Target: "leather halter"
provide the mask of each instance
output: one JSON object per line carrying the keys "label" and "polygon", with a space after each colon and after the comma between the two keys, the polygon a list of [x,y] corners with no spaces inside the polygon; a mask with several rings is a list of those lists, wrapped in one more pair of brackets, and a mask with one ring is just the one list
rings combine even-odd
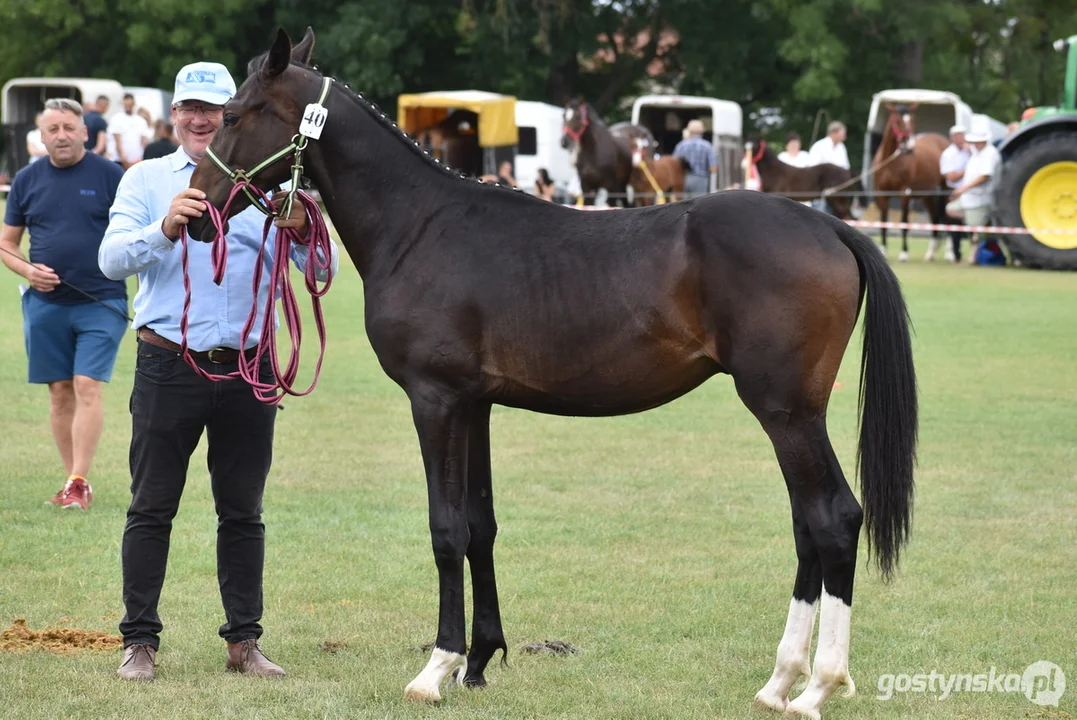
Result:
{"label": "leather halter", "polygon": [[574,130],[566,124],[563,125],[563,133],[572,138],[575,143],[580,144],[582,136],[586,131],[590,124],[586,104],[579,106],[581,120],[579,130]]}
{"label": "leather halter", "polygon": [[[295,194],[299,190],[300,178],[303,172],[302,157],[310,138],[297,132],[292,138],[289,145],[274,153],[248,170],[233,168],[223,161],[209,146],[206,150],[206,154],[226,175],[233,185],[244,184],[242,189],[254,207],[269,217],[288,217],[291,212]],[[291,181],[289,191],[276,213],[264,207],[259,198],[251,192],[246,183],[252,182],[255,176],[289,154],[293,157]],[[325,76],[318,100],[318,105],[324,105],[333,80]]]}

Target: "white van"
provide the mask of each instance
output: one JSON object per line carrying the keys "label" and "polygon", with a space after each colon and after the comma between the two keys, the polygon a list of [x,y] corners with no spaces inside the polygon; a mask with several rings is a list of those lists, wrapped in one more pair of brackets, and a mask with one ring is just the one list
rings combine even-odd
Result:
{"label": "white van", "polygon": [[541,102],[516,100],[515,113],[518,136],[514,167],[515,177],[519,187],[533,193],[539,168],[545,168],[557,188],[567,194],[576,171],[569,151],[561,147],[563,124],[563,108]]}
{"label": "white van", "polygon": [[676,95],[646,95],[638,98],[633,104],[631,121],[650,130],[658,144],[654,154],[660,155],[672,153],[677,143],[683,139],[683,130],[691,119],[701,119],[705,129],[704,138],[714,143],[719,159],[718,172],[711,177],[711,191],[729,187],[742,181],[741,161],[743,153],[743,114],[741,106],[735,102],[716,98]]}
{"label": "white van", "polygon": [[[875,153],[881,143],[890,115],[887,105],[917,105],[915,112],[915,132],[920,133],[937,133],[947,137],[952,126],[959,125],[969,128],[975,114],[967,104],[956,94],[944,91],[921,89],[891,89],[874,94],[868,118],[863,151],[862,180],[865,190],[869,192],[873,189],[872,178],[868,172],[872,165]],[[992,140],[1006,136],[1006,125],[988,116],[987,120]]]}

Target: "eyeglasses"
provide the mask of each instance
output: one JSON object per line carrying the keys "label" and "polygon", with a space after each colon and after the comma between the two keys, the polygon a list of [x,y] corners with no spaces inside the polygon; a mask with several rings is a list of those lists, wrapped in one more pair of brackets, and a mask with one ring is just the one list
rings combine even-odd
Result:
{"label": "eyeglasses", "polygon": [[223,107],[219,107],[200,105],[191,106],[181,105],[175,108],[178,116],[186,119],[195,117],[199,112],[209,119],[220,119],[223,115]]}

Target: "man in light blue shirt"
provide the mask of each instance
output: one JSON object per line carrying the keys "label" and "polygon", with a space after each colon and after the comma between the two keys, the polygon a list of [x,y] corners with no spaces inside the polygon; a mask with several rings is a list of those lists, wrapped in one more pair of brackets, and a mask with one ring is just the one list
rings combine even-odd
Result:
{"label": "man in light blue shirt", "polygon": [[[122,179],[98,257],[102,272],[112,280],[139,274],[139,289],[133,304],[139,340],[135,380],[130,404],[133,422],[130,456],[132,495],[122,545],[124,617],[120,624],[126,652],[118,676],[132,680],[153,680],[162,623],[156,611],[165,574],[172,519],[177,512],[190,458],[203,432],[207,434],[209,467],[218,520],[217,554],[219,583],[226,620],[218,632],[227,643],[226,669],[251,675],[284,676],[284,671],[260,651],[264,549],[262,498],[271,463],[275,408],[261,403],[243,380],[214,383],[197,375],[179,356],[180,321],[184,299],[182,252],[177,242],[182,226],[204,212],[204,193],[188,187],[195,165],[203,156],[223,118],[223,106],[236,92],[235,84],[224,65],[202,62],[184,66],[177,75],[171,118],[181,147],[170,156],[136,163]],[[259,294],[259,317],[249,338],[240,337],[252,304],[252,277],[261,244],[264,216],[252,207],[229,219],[227,272],[220,287],[212,282],[210,245],[193,241],[188,244],[192,301],[189,313],[188,345],[200,367],[214,374],[236,371],[239,354],[256,346],[263,323],[277,320],[261,316],[264,300],[270,291],[273,238],[269,239]],[[305,234],[307,226],[302,204],[296,202],[291,217],[275,220],[276,228],[292,227]],[[305,269],[309,248],[292,247],[290,258],[299,269]],[[336,275],[340,262],[334,245],[330,272]],[[261,368],[263,382],[272,379],[267,361]]]}

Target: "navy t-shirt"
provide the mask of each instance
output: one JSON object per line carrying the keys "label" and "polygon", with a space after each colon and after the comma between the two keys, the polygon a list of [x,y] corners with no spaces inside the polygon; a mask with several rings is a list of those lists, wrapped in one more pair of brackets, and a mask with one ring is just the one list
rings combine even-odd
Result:
{"label": "navy t-shirt", "polygon": [[[43,264],[53,269],[59,277],[100,300],[126,298],[126,283],[106,278],[98,266],[98,251],[108,224],[110,207],[114,201],[123,170],[120,166],[98,155],[87,152],[77,164],[67,168],[57,168],[45,157],[19,171],[14,179],[7,199],[5,225],[26,227],[30,234],[29,255],[31,262]],[[62,283],[50,292],[29,291],[44,300],[59,304],[77,304],[92,301]]]}
{"label": "navy t-shirt", "polygon": [[88,134],[88,138],[85,144],[86,149],[91,151],[96,147],[99,133],[107,132],[107,122],[99,112],[95,111],[87,111],[84,116],[84,122],[86,126]]}

